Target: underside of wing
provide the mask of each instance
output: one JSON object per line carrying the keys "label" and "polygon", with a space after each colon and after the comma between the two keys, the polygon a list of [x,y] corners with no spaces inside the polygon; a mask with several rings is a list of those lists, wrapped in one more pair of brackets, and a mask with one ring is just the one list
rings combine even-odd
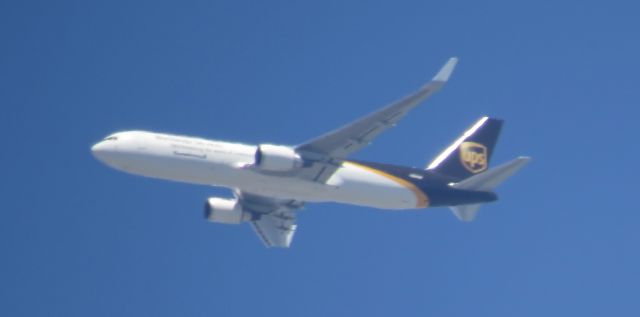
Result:
{"label": "underside of wing", "polygon": [[266,215],[261,215],[259,219],[251,221],[251,223],[256,233],[267,247],[277,247],[286,248],[290,247],[294,235],[296,230],[297,226],[294,222],[294,218],[293,214],[270,214]]}
{"label": "underside of wing", "polygon": [[293,237],[297,228],[295,215],[295,211],[303,207],[304,203],[294,200],[285,200],[277,199],[237,190],[236,194],[243,208],[254,215],[251,223],[254,230],[267,247],[277,247],[286,248],[290,247]]}

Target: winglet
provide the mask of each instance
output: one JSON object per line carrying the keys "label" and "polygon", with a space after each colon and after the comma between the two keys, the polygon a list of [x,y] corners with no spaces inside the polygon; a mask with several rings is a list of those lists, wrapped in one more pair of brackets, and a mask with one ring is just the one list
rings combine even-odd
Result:
{"label": "winglet", "polygon": [[451,57],[447,62],[432,79],[433,81],[446,82],[447,82],[455,67],[459,59],[455,57]]}

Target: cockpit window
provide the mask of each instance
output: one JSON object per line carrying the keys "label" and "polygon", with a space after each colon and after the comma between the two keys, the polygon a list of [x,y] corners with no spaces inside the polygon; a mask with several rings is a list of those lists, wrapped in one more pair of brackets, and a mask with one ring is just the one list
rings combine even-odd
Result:
{"label": "cockpit window", "polygon": [[110,136],[104,139],[106,141],[111,140],[115,140],[119,139],[115,136]]}

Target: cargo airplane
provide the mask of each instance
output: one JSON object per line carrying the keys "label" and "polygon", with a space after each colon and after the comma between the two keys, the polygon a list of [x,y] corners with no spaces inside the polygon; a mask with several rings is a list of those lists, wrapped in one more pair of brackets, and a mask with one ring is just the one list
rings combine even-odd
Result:
{"label": "cargo airplane", "polygon": [[424,169],[353,160],[347,158],[370,143],[375,137],[392,127],[412,109],[444,86],[458,61],[451,57],[432,79],[413,94],[340,128],[296,146],[268,144],[251,145],[144,131],[126,131],[112,134],[91,147],[93,155],[108,166],[128,173],[161,179],[197,184],[232,188],[235,197],[230,199],[214,197],[206,199],[203,215],[211,222],[227,224],[250,223],[267,247],[289,247],[297,227],[295,213],[307,202],[336,202],[390,210],[419,209],[444,206],[449,207],[457,218],[463,221],[472,221],[481,204],[498,200],[493,189],[529,162],[529,157],[520,157],[492,169],[487,169],[502,125],[501,120],[483,116],[441,153]]}

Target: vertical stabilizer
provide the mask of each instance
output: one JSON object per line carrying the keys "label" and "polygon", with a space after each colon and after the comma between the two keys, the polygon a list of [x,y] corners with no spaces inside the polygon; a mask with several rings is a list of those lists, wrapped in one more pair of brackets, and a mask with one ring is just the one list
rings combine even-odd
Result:
{"label": "vertical stabilizer", "polygon": [[457,180],[462,180],[482,172],[488,169],[490,159],[497,141],[503,122],[502,120],[486,117],[482,117],[468,129],[456,140],[442,152],[428,165],[427,169],[449,176]]}

